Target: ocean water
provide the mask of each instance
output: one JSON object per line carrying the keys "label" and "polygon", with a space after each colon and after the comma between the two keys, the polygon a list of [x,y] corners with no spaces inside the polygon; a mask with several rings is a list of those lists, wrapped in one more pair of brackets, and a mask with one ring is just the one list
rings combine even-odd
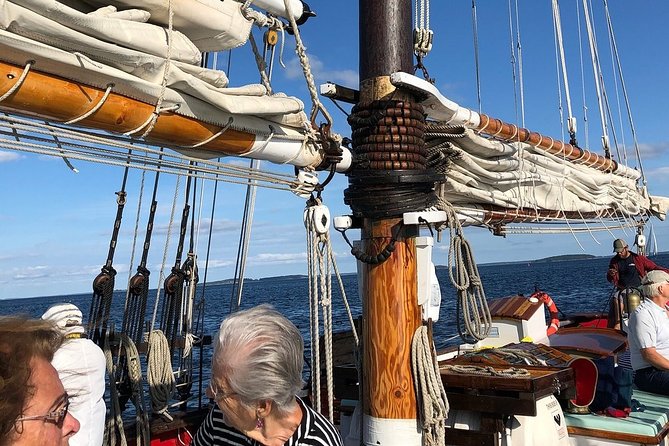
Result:
{"label": "ocean water", "polygon": [[[520,294],[530,295],[537,287],[548,293],[556,303],[559,309],[566,314],[582,312],[597,312],[606,311],[612,288],[605,278],[609,258],[592,258],[583,260],[574,260],[480,265],[479,270],[487,297],[491,298]],[[309,312],[307,278],[299,276],[290,276],[262,279],[245,282],[241,307],[246,308],[263,303],[270,303],[295,323],[305,337],[305,344],[308,344],[309,330]],[[447,267],[437,267],[437,275],[442,289],[442,302],[439,321],[434,326],[435,340],[438,348],[449,344],[458,343],[460,339],[452,339],[457,334],[456,317],[456,294],[450,282]],[[71,302],[79,306],[86,318],[90,307],[91,294],[43,297],[8,300],[0,300],[0,314],[4,315],[20,313],[38,317],[52,304],[62,302]],[[229,313],[232,289],[231,284],[215,285],[207,284],[205,288],[204,334],[215,332],[222,319]],[[335,331],[351,329],[341,295],[335,282],[333,289],[333,315]],[[354,317],[362,315],[355,274],[348,274],[343,277],[344,286]],[[125,295],[125,291],[116,291],[114,295],[111,319],[117,328],[121,326]],[[669,252],[652,258],[657,264],[669,266]],[[150,295],[146,318],[151,319],[156,294],[154,289]],[[196,298],[202,297],[202,284]]]}
{"label": "ocean water", "polygon": [[[520,294],[528,295],[538,288],[548,293],[564,314],[606,311],[613,287],[605,279],[609,258],[592,258],[583,260],[574,260],[480,265],[479,270],[487,297],[492,298]],[[307,277],[289,276],[246,281],[241,307],[246,308],[268,302],[293,321],[305,337],[305,346],[309,347],[309,311]],[[437,267],[437,276],[441,284],[442,298],[439,321],[434,324],[434,336],[437,349],[461,343],[457,334],[456,315],[456,295],[446,267]],[[57,296],[7,300],[0,300],[0,315],[21,314],[38,317],[52,304],[69,301],[80,307],[86,319],[91,303],[91,293],[71,296]],[[203,322],[204,334],[214,334],[223,318],[229,313],[232,286],[227,284],[207,284],[204,288],[205,308]],[[211,349],[206,347],[202,349],[195,348],[193,355],[193,397],[188,404],[191,408],[206,402],[198,399],[197,387],[206,385],[210,377],[209,368],[211,357]],[[350,326],[341,295],[335,282],[333,293],[333,322],[335,331],[349,330]],[[358,295],[356,275],[348,274],[343,277],[344,288],[354,317],[361,317],[361,303]],[[122,323],[125,295],[125,291],[115,291],[110,321],[118,330]],[[151,291],[147,311],[147,321],[151,320],[157,292]],[[652,258],[658,265],[669,265],[669,252]],[[124,419],[129,420],[134,416],[134,408],[129,404],[123,414]],[[309,379],[308,361],[305,366],[305,380]],[[142,360],[143,373],[146,377],[146,361]],[[196,299],[203,297],[201,284]],[[145,395],[148,395],[148,386],[145,381]],[[173,368],[178,365],[173,360]],[[307,350],[305,358],[310,357]]]}

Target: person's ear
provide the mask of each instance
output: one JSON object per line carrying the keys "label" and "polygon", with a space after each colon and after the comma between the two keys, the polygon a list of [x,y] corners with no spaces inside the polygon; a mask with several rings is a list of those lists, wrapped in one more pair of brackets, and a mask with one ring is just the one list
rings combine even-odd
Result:
{"label": "person's ear", "polygon": [[262,418],[263,418],[267,417],[270,413],[272,408],[272,401],[270,400],[259,401],[257,408],[257,415]]}

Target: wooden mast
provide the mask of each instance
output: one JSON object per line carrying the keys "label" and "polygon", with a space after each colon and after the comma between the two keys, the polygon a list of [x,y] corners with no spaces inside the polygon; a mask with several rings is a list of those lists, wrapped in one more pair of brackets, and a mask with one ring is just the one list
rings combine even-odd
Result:
{"label": "wooden mast", "polygon": [[[421,323],[420,309],[417,303],[417,278],[415,238],[418,228],[402,226],[402,213],[425,208],[422,203],[417,204],[418,209],[392,205],[406,197],[411,201],[431,190],[422,161],[424,118],[411,94],[397,90],[390,82],[390,74],[399,71],[411,73],[413,52],[410,0],[360,0],[360,99],[349,121],[353,128],[354,166],[349,176],[349,187],[345,194],[345,201],[363,221],[361,230],[362,246],[358,258],[361,262],[359,278],[363,304],[363,420],[362,439],[364,445],[421,445],[421,434],[417,426],[417,406],[411,371],[411,342],[414,332]],[[384,248],[389,256],[383,260]]]}

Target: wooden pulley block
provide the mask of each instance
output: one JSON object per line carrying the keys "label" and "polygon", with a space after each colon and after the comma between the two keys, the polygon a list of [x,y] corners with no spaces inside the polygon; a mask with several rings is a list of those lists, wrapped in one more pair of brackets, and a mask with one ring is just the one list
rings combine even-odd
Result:
{"label": "wooden pulley block", "polygon": [[278,42],[278,34],[276,30],[270,29],[265,33],[264,38],[265,43],[270,46],[275,46]]}

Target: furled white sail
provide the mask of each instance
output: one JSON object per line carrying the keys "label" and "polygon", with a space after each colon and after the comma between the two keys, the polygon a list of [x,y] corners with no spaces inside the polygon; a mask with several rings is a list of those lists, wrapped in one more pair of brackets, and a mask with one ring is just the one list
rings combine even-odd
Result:
{"label": "furled white sail", "polygon": [[[175,18],[172,31],[152,23],[160,23],[160,8],[168,8],[167,2],[139,2],[149,11],[133,9],[117,11],[121,6],[130,7],[130,2],[94,10],[76,1],[68,0],[67,5],[54,0],[0,0],[0,61],[27,68],[27,72],[44,73],[159,107],[158,115],[166,111],[220,127],[211,134],[212,141],[231,129],[243,132],[252,140],[246,148],[235,149],[232,154],[303,167],[320,165],[323,156],[316,142],[301,100],[280,93],[269,94],[264,85],[255,84],[229,88],[225,72],[200,67],[200,49],[190,39],[188,26],[182,26],[186,21],[193,26],[206,16],[209,23],[216,23],[216,38],[231,42],[223,33],[231,32],[238,45],[248,37],[249,29],[241,30],[245,38],[236,40],[240,32],[236,19],[227,21],[215,20],[216,14],[234,10],[237,15],[242,4],[232,1],[173,1],[170,6]],[[208,135],[182,147],[177,143],[170,146],[177,150],[183,150],[192,156],[211,158],[221,156],[221,152],[207,150]],[[0,107],[10,111],[51,119],[58,114],[41,114],[33,110],[21,110],[6,97],[7,90],[0,93],[6,100]],[[7,88],[22,88],[13,73]],[[87,106],[90,111],[102,104],[94,102]]]}
{"label": "furled white sail", "polygon": [[173,27],[187,36],[202,52],[213,51],[220,51],[235,48],[244,44],[248,38],[251,30],[252,22],[244,17],[241,12],[242,4],[232,0],[173,0],[169,2],[164,0],[83,0],[95,8],[105,7],[111,5],[119,10],[136,9],[147,11],[150,15],[150,22],[166,27],[169,23],[169,12],[171,7],[173,14]]}
{"label": "furled white sail", "polygon": [[463,134],[451,140],[452,163],[446,177],[444,193],[452,204],[487,204],[508,208],[545,209],[588,214],[603,214],[612,209],[626,216],[637,215],[650,207],[650,198],[636,187],[636,179],[595,170],[585,166],[571,163],[524,143],[506,143],[482,137],[467,129]]}
{"label": "furled white sail", "polygon": [[[511,125],[505,125],[513,131],[503,142],[498,135],[503,127],[501,122],[492,122],[491,118],[461,106],[443,96],[434,85],[408,73],[395,73],[390,77],[393,84],[419,92],[426,113],[431,120],[452,127],[443,138],[446,147],[441,148],[450,161],[441,190],[442,197],[457,207],[463,215],[468,215],[467,223],[478,224],[487,219],[483,217],[482,206],[487,206],[500,210],[498,219],[528,221],[533,213],[538,221],[553,218],[559,219],[626,218],[649,215],[664,219],[669,209],[667,198],[650,196],[645,187],[639,184],[640,171],[588,151]],[[534,143],[523,142],[537,137],[540,142]],[[499,131],[488,130],[494,125]],[[509,210],[506,217],[503,210]]]}

